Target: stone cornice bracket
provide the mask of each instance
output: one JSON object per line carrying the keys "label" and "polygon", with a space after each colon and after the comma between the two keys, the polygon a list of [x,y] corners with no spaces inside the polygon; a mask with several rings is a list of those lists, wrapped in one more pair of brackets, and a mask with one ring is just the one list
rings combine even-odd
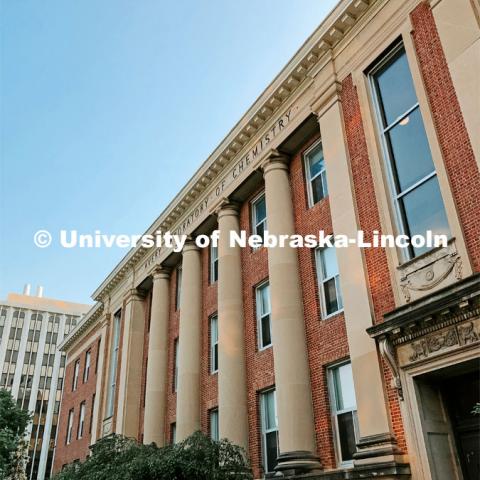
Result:
{"label": "stone cornice bracket", "polygon": [[403,390],[400,378],[398,365],[395,356],[394,350],[392,344],[386,335],[380,339],[378,343],[380,352],[382,357],[386,362],[392,372],[392,376],[391,387],[396,389],[400,400],[404,400],[403,394]]}
{"label": "stone cornice bracket", "polygon": [[186,242],[182,251],[182,255],[183,254],[186,252],[193,250],[199,250],[199,248],[192,237],[188,237],[187,241]]}
{"label": "stone cornice bracket", "polygon": [[288,164],[290,159],[289,156],[281,152],[276,149],[271,149],[267,154],[265,158],[260,165],[260,169],[264,175],[270,171],[276,169],[288,170]]}
{"label": "stone cornice bracket", "polygon": [[142,301],[145,297],[145,295],[137,289],[136,288],[127,289],[123,297],[123,302],[127,303],[131,301]]}

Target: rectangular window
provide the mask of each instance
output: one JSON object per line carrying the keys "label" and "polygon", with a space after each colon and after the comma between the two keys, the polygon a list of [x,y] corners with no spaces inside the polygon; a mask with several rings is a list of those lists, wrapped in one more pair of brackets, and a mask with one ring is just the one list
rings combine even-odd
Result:
{"label": "rectangular window", "polygon": [[175,444],[176,442],[176,423],[172,423],[171,425],[170,432],[170,442],[171,444]]}
{"label": "rectangular window", "polygon": [[327,247],[316,250],[316,264],[322,308],[322,315],[324,318],[339,312],[343,309],[343,302],[340,287],[338,266],[335,247]]}
{"label": "rectangular window", "polygon": [[93,432],[92,431],[93,423],[93,418],[95,403],[95,393],[93,393],[92,398],[91,409],[89,427],[89,433]]}
{"label": "rectangular window", "polygon": [[339,466],[352,464],[353,460],[353,455],[356,451],[356,444],[358,440],[357,414],[356,409],[356,402],[351,363],[349,362],[341,365],[329,368],[328,373],[329,388],[332,416],[333,427],[336,441],[336,447]]}
{"label": "rectangular window", "polygon": [[307,188],[309,204],[310,208],[328,195],[326,173],[322,144],[319,142],[310,148],[304,153],[305,168],[307,180]]}
{"label": "rectangular window", "polygon": [[121,316],[121,309],[114,315],[113,322],[113,329],[112,348],[110,358],[110,367],[108,389],[108,394],[107,413],[107,417],[113,416],[116,384],[117,369],[120,340]]}
{"label": "rectangular window", "polygon": [[252,202],[252,226],[253,234],[260,235],[263,239],[264,233],[267,229],[267,221],[266,204],[265,195],[263,194],[256,199]]}
{"label": "rectangular window", "polygon": [[74,369],[72,387],[72,391],[74,391],[77,389],[78,385],[78,381],[80,364],[80,360],[76,360],[74,365]]}
{"label": "rectangular window", "polygon": [[218,372],[218,315],[216,314],[210,317],[210,371],[212,374]]}
{"label": "rectangular window", "polygon": [[272,472],[276,465],[279,452],[278,425],[276,403],[276,394],[275,389],[260,393],[261,430],[262,432],[262,444],[263,464],[265,472]]}
{"label": "rectangular window", "polygon": [[68,415],[67,431],[66,436],[66,444],[68,445],[71,443],[72,437],[73,424],[74,416],[74,409],[70,409]]}
{"label": "rectangular window", "polygon": [[173,391],[175,392],[177,391],[178,383],[178,363],[179,351],[178,353],[179,347],[179,342],[178,338],[174,340],[174,362],[173,383]]}
{"label": "rectangular window", "polygon": [[258,341],[259,349],[263,349],[268,347],[272,344],[270,314],[271,316],[270,290],[268,282],[265,282],[256,288],[256,305],[257,321]]}
{"label": "rectangular window", "polygon": [[85,362],[83,378],[83,383],[87,382],[89,377],[90,366],[91,362],[91,350],[86,351]]}
{"label": "rectangular window", "polygon": [[85,416],[85,412],[86,408],[85,401],[83,401],[80,405],[80,410],[78,427],[77,438],[80,439],[83,437],[84,429]]}
{"label": "rectangular window", "polygon": [[218,246],[213,246],[213,243],[210,247],[210,283],[212,284],[218,281]]}
{"label": "rectangular window", "polygon": [[180,306],[181,294],[181,290],[182,272],[182,268],[178,266],[177,270],[176,281],[176,310],[179,310]]}
{"label": "rectangular window", "polygon": [[219,418],[218,409],[212,409],[209,413],[209,432],[211,439],[215,441],[219,441],[220,440],[219,435]]}
{"label": "rectangular window", "polygon": [[[405,50],[402,44],[398,44],[374,66],[369,73],[377,112],[377,119],[381,135],[384,154],[387,163],[398,225],[401,233],[410,237],[414,235],[425,235],[429,229],[435,234],[449,235],[449,226],[430,149]],[[427,248],[410,246],[404,259],[412,258],[425,252]]]}
{"label": "rectangular window", "polygon": [[98,372],[98,366],[100,354],[100,350],[101,340],[100,338],[97,343],[96,355],[95,366],[95,374],[99,373]]}

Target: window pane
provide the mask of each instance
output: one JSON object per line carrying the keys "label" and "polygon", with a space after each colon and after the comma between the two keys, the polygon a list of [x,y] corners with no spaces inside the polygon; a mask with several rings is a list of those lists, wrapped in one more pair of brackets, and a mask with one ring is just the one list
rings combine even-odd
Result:
{"label": "window pane", "polygon": [[270,313],[270,299],[269,288],[269,284],[268,284],[266,285],[265,285],[260,288],[261,306],[261,314],[263,315],[269,313]]}
{"label": "window pane", "polygon": [[271,344],[271,336],[270,321],[270,317],[271,316],[267,315],[263,317],[262,317],[261,321],[262,335],[262,348]]}
{"label": "window pane", "polygon": [[265,197],[263,196],[257,200],[254,205],[255,213],[255,223],[257,224],[266,218],[266,210]]}
{"label": "window pane", "polygon": [[391,151],[397,175],[399,191],[403,191],[434,171],[434,167],[425,131],[423,121],[418,107],[387,133]]}
{"label": "window pane", "polygon": [[276,414],[275,401],[275,391],[271,391],[264,394],[265,410],[265,428],[268,430],[277,428]]}
{"label": "window pane", "polygon": [[264,238],[265,224],[263,223],[259,223],[255,228],[255,234],[259,235],[263,238]]}
{"label": "window pane", "polygon": [[[431,230],[435,234],[444,234],[449,235],[449,227],[436,175],[403,197],[403,202],[405,213],[410,235],[412,236],[418,234],[425,235],[427,230]],[[424,247],[422,248],[414,248],[415,255],[419,255],[428,249]]]}
{"label": "window pane", "polygon": [[337,410],[354,409],[356,408],[356,402],[351,363],[349,363],[339,367],[334,370],[334,380],[335,386],[336,408]]}
{"label": "window pane", "polygon": [[339,310],[339,305],[337,297],[335,277],[323,283],[323,285],[325,296],[325,306],[327,315]]}
{"label": "window pane", "polygon": [[270,432],[266,434],[265,438],[266,446],[265,444],[266,452],[266,470],[269,472],[273,471],[277,463],[276,459],[278,455],[278,434],[275,430],[275,432]]}
{"label": "window pane", "polygon": [[396,119],[403,114],[417,102],[416,94],[414,89],[405,51],[402,49],[395,54],[394,58],[375,75],[377,86],[381,99],[383,108],[384,126],[391,124]]}
{"label": "window pane", "polygon": [[308,154],[308,161],[310,173],[310,178],[313,178],[325,168],[324,163],[323,150],[321,144]]}
{"label": "window pane", "polygon": [[353,455],[356,451],[356,444],[354,427],[353,418],[353,412],[349,412],[338,415],[338,429],[342,461],[348,461],[353,460]]}
{"label": "window pane", "polygon": [[320,252],[322,264],[323,279],[328,278],[334,276],[338,274],[338,267],[335,248],[330,247],[328,248],[323,248]]}
{"label": "window pane", "polygon": [[314,179],[311,183],[312,187],[312,197],[313,203],[316,203],[322,199],[327,195],[327,193],[324,189],[323,180],[323,175],[320,175]]}
{"label": "window pane", "polygon": [[215,316],[211,318],[211,341],[212,345],[216,343],[218,340],[218,318]]}
{"label": "window pane", "polygon": [[211,410],[210,415],[210,435],[213,440],[218,441],[219,439],[219,435],[218,414],[218,410]]}

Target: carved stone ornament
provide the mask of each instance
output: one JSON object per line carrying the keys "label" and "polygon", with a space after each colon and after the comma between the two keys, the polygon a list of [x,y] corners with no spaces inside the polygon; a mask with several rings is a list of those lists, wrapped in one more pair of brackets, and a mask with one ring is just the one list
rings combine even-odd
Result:
{"label": "carved stone ornament", "polygon": [[393,376],[391,384],[391,387],[396,389],[400,400],[403,400],[403,391],[398,368],[397,362],[395,356],[394,349],[391,343],[386,336],[379,340],[379,346],[380,352],[382,356],[385,360],[391,371]]}
{"label": "carved stone ornament", "polygon": [[[400,285],[402,293],[407,303],[411,301],[414,292],[421,292],[431,290],[438,286],[460,280],[462,277],[462,261],[457,252],[454,241],[451,241],[446,248],[442,248],[422,256],[409,262],[404,266],[400,266],[399,269],[401,274]],[[451,276],[451,282],[446,279]]]}

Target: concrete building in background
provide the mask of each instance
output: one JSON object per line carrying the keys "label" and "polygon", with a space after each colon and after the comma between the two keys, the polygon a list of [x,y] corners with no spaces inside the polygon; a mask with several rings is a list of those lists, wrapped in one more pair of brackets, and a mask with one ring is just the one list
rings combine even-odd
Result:
{"label": "concrete building in background", "polygon": [[0,301],[0,388],[10,391],[18,406],[33,413],[33,420],[28,428],[27,438],[29,442],[29,461],[27,467],[27,479],[32,480],[42,480],[50,477],[52,467],[54,448],[65,368],[65,354],[57,350],[57,345],[75,326],[90,307],[86,305],[43,297],[43,288],[39,287],[34,295],[30,295],[30,285],[26,285],[23,294],[10,293],[5,301]]}
{"label": "concrete building in background", "polygon": [[[68,357],[54,469],[87,456],[89,444],[113,432],[160,445],[182,440],[199,428],[214,438],[227,438],[246,448],[256,479],[278,471],[296,478],[317,470],[321,479],[395,478],[468,480],[479,478],[479,421],[470,411],[478,400],[480,327],[480,139],[479,133],[480,10],[477,2],[468,0],[342,0],[310,37],[148,230],[195,236],[220,230],[219,247],[199,249],[190,240],[180,254],[168,249],[133,248],[93,294],[96,305],[61,345]],[[448,235],[448,245],[428,250],[417,244],[409,248],[241,248],[227,245],[228,233],[242,230],[254,234],[343,234],[353,237],[362,229],[368,242],[375,232],[410,237],[430,230]],[[95,356],[96,369],[83,384],[81,379]],[[149,188],[161,188],[161,179],[154,180]],[[279,31],[288,32],[288,25],[279,25]]]}

